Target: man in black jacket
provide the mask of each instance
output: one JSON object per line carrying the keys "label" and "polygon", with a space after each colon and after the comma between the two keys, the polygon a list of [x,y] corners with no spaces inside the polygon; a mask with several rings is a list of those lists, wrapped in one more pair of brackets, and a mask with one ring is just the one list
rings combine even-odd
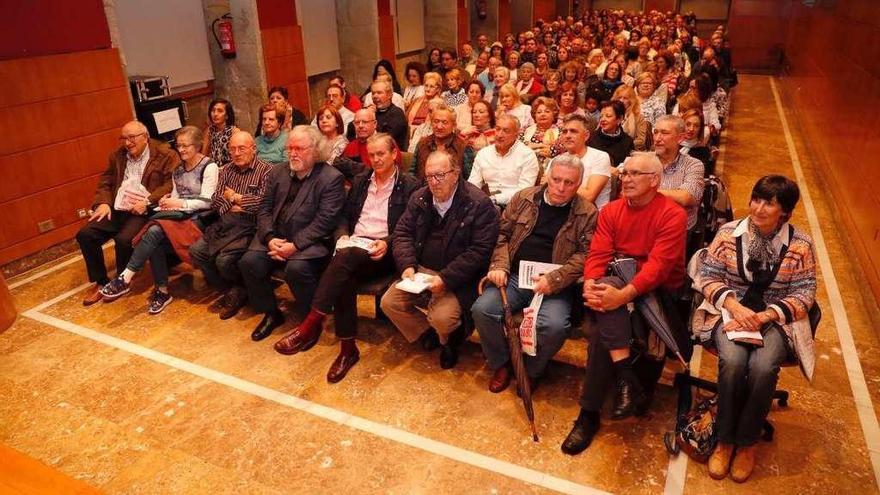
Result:
{"label": "man in black jacket", "polygon": [[461,179],[461,171],[453,157],[444,151],[435,151],[428,157],[425,167],[427,186],[419,189],[414,193],[394,233],[393,256],[403,279],[413,279],[416,273],[432,275],[426,315],[415,306],[423,299],[422,294],[414,294],[392,286],[382,298],[381,308],[408,341],[413,342],[433,327],[438,335],[441,346],[440,362],[442,369],[454,368],[458,358],[456,347],[464,332],[460,330],[451,340],[449,335],[462,326],[462,316],[467,314],[477,295],[477,283],[487,267],[498,236],[499,222],[497,210],[489,198],[477,187]]}
{"label": "man in black jacket", "polygon": [[239,264],[251,304],[256,312],[263,313],[264,317],[251,336],[255,342],[268,337],[275,328],[284,322],[284,317],[278,308],[270,278],[275,267],[284,267],[284,277],[294,296],[296,312],[304,316],[309,308],[321,273],[331,252],[331,238],[345,199],[343,175],[325,162],[317,162],[320,133],[313,126],[296,126],[290,133],[287,144],[289,163],[277,165],[270,173],[265,192],[257,216],[257,232]]}
{"label": "man in black jacket", "polygon": [[398,169],[396,162],[398,152],[392,137],[381,132],[368,138],[367,147],[372,167],[354,178],[336,232],[339,242],[354,241],[364,242],[361,246],[341,247],[338,243],[336,253],[320,280],[307,317],[300,325],[280,340],[274,346],[277,352],[290,355],[310,349],[320,338],[324,317],[332,311],[335,317],[336,334],[341,339],[341,351],[326,375],[329,383],[341,381],[359,359],[359,353],[354,340],[357,330],[357,314],[356,293],[357,281],[395,272],[394,263],[390,251],[393,241],[391,235],[405,209],[410,196],[418,186],[418,180]]}

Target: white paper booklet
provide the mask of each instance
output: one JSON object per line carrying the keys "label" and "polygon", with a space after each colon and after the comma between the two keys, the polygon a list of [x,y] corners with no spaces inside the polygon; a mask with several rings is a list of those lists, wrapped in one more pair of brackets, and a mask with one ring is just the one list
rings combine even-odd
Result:
{"label": "white paper booklet", "polygon": [[434,277],[435,276],[423,273],[416,273],[413,279],[403,279],[394,286],[401,290],[415,294],[420,294],[429,288],[433,281]]}
{"label": "white paper booklet", "polygon": [[374,241],[370,239],[354,236],[350,236],[347,238],[341,238],[337,241],[335,249],[338,250],[351,247],[359,248],[369,252],[371,252],[373,243]]}
{"label": "white paper booklet", "polygon": [[[728,339],[732,341],[740,339],[749,339],[757,341],[763,341],[763,337],[760,331],[736,330],[738,331],[729,331],[725,333]],[[723,325],[734,319],[728,310],[722,308],[721,311]]]}
{"label": "white paper booklet", "polygon": [[122,211],[130,211],[135,204],[139,204],[145,202],[149,196],[149,192],[138,180],[129,180],[121,184],[114,203],[114,209]]}
{"label": "white paper booklet", "polygon": [[518,278],[518,284],[520,289],[533,289],[534,287],[533,277],[543,275],[561,267],[562,265],[556,264],[521,260],[519,265]]}

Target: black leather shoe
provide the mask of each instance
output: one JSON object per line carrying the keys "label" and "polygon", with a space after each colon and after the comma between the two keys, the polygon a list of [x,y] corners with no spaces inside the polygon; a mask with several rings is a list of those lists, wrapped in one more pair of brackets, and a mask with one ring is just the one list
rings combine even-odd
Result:
{"label": "black leather shoe", "polygon": [[251,337],[253,341],[260,341],[270,336],[274,329],[284,323],[284,316],[279,310],[271,313],[266,314],[260,323],[252,333]]}
{"label": "black leather shoe", "polygon": [[615,420],[624,419],[635,414],[643,414],[645,405],[648,398],[645,394],[640,384],[636,381],[631,381],[624,379],[618,379],[616,386],[616,393],[611,418]]}
{"label": "black leather shoe", "polygon": [[599,425],[586,421],[583,422],[575,421],[572,429],[564,441],[561,446],[561,450],[568,455],[576,455],[588,448],[599,428]]}
{"label": "black leather shoe", "polygon": [[247,293],[242,289],[237,287],[229,290],[224,296],[224,302],[219,314],[219,318],[222,320],[226,320],[235,316],[247,303]]}
{"label": "black leather shoe", "polygon": [[354,365],[359,361],[359,352],[357,349],[351,353],[340,353],[331,366],[327,374],[327,381],[330,383],[337,383],[343,379]]}
{"label": "black leather shoe", "polygon": [[453,346],[446,344],[441,346],[439,361],[442,369],[450,369],[454,367],[458,361],[458,353],[457,349]]}
{"label": "black leather shoe", "polygon": [[440,345],[439,336],[433,328],[430,328],[420,336],[420,341],[422,349],[427,352],[431,352],[441,346]]}

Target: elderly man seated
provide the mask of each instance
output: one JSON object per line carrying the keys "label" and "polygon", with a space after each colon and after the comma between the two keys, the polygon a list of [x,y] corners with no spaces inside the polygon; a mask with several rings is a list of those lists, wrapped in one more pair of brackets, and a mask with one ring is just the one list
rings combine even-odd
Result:
{"label": "elderly man seated", "polygon": [[[402,279],[413,280],[417,274],[430,280],[430,285],[423,293],[415,294],[392,286],[381,299],[381,308],[410,343],[425,335],[423,345],[430,340],[430,330],[436,331],[441,347],[440,364],[445,370],[454,367],[458,359],[457,347],[463,339],[463,312],[470,308],[477,296],[477,284],[488,263],[498,235],[498,213],[489,198],[475,186],[464,181],[452,155],[437,150],[428,157],[425,169],[428,185],[414,192],[394,233],[393,254],[397,267],[402,273]],[[425,300],[425,295],[429,297],[426,315],[416,305]]]}
{"label": "elderly man seated", "polygon": [[438,150],[447,152],[453,156],[457,166],[462,172],[463,177],[467,178],[470,173],[474,159],[474,150],[466,141],[455,132],[455,126],[456,122],[455,111],[444,105],[433,109],[430,116],[432,134],[421,138],[417,145],[412,166],[410,173],[420,179],[424,179],[424,171],[427,158],[430,154]]}
{"label": "elderly man seated", "polygon": [[330,312],[334,313],[336,334],[341,343],[340,352],[327,374],[328,383],[341,381],[359,359],[359,353],[354,339],[357,332],[357,317],[356,292],[358,280],[395,272],[390,248],[393,244],[392,233],[405,209],[410,196],[418,186],[418,180],[398,169],[395,161],[398,153],[392,137],[381,132],[367,139],[372,166],[355,178],[338,221],[336,235],[342,241],[348,241],[350,236],[369,241],[369,247],[359,246],[339,247],[319,282],[308,316],[300,325],[275,344],[275,350],[281,354],[290,355],[309,350],[318,340],[321,334],[323,321]]}
{"label": "elderly man seated", "polygon": [[697,223],[697,216],[704,189],[704,164],[698,159],[680,151],[680,144],[686,137],[684,120],[678,116],[668,115],[659,118],[653,128],[654,144],[654,151],[663,166],[659,192],[683,207],[687,213],[687,228],[690,232]]}
{"label": "elderly man seated", "polygon": [[[509,384],[511,376],[509,361],[510,352],[504,332],[502,303],[499,290],[505,289],[511,310],[518,311],[528,307],[534,295],[541,294],[543,298],[536,320],[536,356],[526,356],[526,370],[533,387],[550,360],[562,346],[571,328],[570,315],[576,295],[572,293],[572,287],[581,275],[598,214],[596,207],[579,192],[583,174],[582,161],[574,155],[564,154],[551,161],[547,185],[527,188],[515,194],[502,215],[500,232],[487,277],[496,287],[487,288],[473,306],[471,311],[489,367],[494,371],[488,389],[495,393],[503,391]],[[519,281],[519,264],[527,261],[551,263],[561,266],[530,281]],[[533,289],[521,287],[533,283]]]}
{"label": "elderly man seated", "polygon": [[269,336],[273,330],[284,322],[284,316],[279,310],[270,278],[275,268],[283,268],[285,279],[295,298],[295,313],[302,318],[308,312],[321,274],[331,253],[330,244],[345,197],[343,174],[331,166],[318,160],[318,148],[321,137],[320,132],[312,126],[300,125],[291,130],[287,145],[290,160],[288,164],[276,166],[269,175],[265,193],[257,215],[257,232],[239,263],[251,305],[255,311],[265,315],[250,337],[256,342]]}
{"label": "elderly man seated", "polygon": [[[681,288],[685,279],[684,256],[686,214],[680,206],[659,192],[663,166],[654,153],[636,152],[624,165],[621,177],[623,198],[609,203],[601,210],[584,269],[584,300],[591,313],[597,335],[591,340],[580,403],[581,411],[562,447],[563,452],[573,455],[586,450],[599,428],[600,411],[608,389],[613,382],[617,386],[611,419],[621,419],[644,412],[650,400],[636,376],[630,346],[634,336],[633,320],[626,306],[639,296],[655,291],[673,291]],[[609,264],[616,257],[630,257],[637,261],[638,269],[633,279],[627,283],[617,276],[606,276]]]}
{"label": "elderly man seated", "polygon": [[[89,222],[78,231],[76,238],[86,264],[89,281],[95,284],[82,301],[84,306],[88,306],[102,300],[101,288],[110,282],[104,260],[102,244],[112,238],[115,243],[117,273],[122,273],[133,253],[132,240],[147,221],[147,205],[158,205],[160,198],[172,192],[172,173],[180,161],[177,153],[159,142],[150,139],[147,129],[141,122],[132,121],[123,125],[119,140],[121,145],[110,154],[107,167],[99,179],[92,206]],[[146,198],[129,193],[147,193]]]}
{"label": "elderly man seated", "polygon": [[539,165],[535,152],[518,139],[520,128],[519,120],[514,116],[505,114],[499,117],[496,122],[494,144],[483,148],[477,154],[468,181],[478,187],[486,186],[494,202],[505,206],[516,192],[535,185],[539,172]]}

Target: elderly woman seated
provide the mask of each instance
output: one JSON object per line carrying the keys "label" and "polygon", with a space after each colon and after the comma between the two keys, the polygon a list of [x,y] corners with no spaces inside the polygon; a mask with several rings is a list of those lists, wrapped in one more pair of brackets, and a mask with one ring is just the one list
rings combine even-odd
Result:
{"label": "elderly woman seated", "polygon": [[[752,191],[748,217],[722,226],[702,261],[696,283],[706,299],[696,312],[693,328],[705,344],[717,348],[719,358],[717,431],[719,444],[709,460],[709,474],[716,479],[723,479],[728,473],[735,482],[744,482],[754,470],[756,446],[766,417],[769,411],[781,364],[791,358],[796,358],[808,380],[813,376],[814,358],[808,313],[814,303],[816,284],[813,244],[809,236],[788,223],[799,197],[799,189],[795,182],[783,176],[770,175],[759,179]],[[742,338],[729,332],[751,332]]]}

